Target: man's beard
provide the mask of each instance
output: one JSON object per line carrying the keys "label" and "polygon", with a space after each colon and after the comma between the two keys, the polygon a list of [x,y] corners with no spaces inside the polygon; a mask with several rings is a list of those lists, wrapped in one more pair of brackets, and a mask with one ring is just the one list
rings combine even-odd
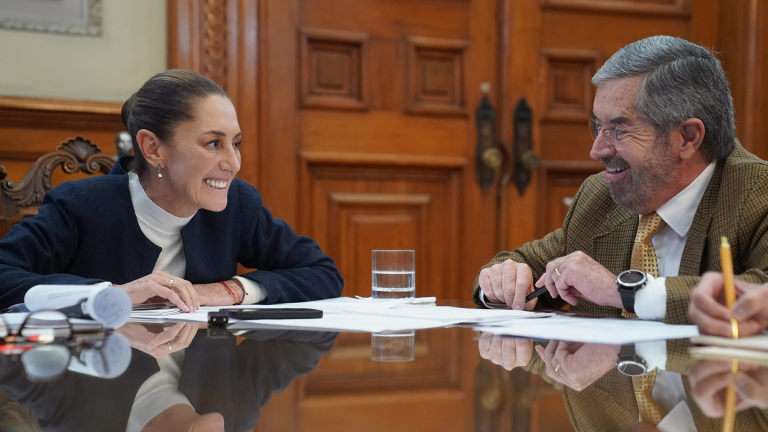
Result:
{"label": "man's beard", "polygon": [[630,175],[616,181],[608,182],[610,194],[613,200],[622,207],[636,214],[645,214],[650,201],[672,182],[677,172],[677,163],[669,153],[669,143],[657,141],[642,165],[631,166],[622,158],[615,156],[602,158],[601,162],[608,168],[623,168],[630,167]]}

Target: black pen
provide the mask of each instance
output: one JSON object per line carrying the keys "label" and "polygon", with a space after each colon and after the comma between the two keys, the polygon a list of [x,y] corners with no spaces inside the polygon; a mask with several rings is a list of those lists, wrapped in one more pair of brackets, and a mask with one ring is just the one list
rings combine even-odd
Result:
{"label": "black pen", "polygon": [[535,290],[535,291],[528,295],[527,295],[525,299],[526,303],[540,296],[546,292],[547,292],[547,290],[546,286],[545,286]]}

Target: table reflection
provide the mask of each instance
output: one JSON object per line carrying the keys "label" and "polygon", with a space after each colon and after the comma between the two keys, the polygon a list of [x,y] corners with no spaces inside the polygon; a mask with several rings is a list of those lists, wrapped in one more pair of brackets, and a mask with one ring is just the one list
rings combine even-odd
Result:
{"label": "table reflection", "polygon": [[49,382],[33,382],[23,372],[24,365],[10,356],[0,356],[0,387],[11,400],[32,411],[44,431],[188,431],[246,431],[252,429],[259,418],[260,410],[275,392],[283,390],[296,378],[313,370],[321,357],[331,349],[338,333],[276,330],[251,331],[237,336],[225,330],[211,336],[197,324],[171,325],[164,327],[134,324],[120,329],[120,333],[112,335],[134,347],[127,352],[131,362],[120,376],[108,380],[67,370],[59,379]]}
{"label": "table reflection", "polygon": [[[736,431],[768,430],[768,413],[762,410],[768,408],[768,368],[741,362],[738,374],[731,373],[731,361],[702,360],[697,362],[688,354],[689,340],[673,340],[641,343],[624,346],[556,341],[539,341],[482,333],[478,339],[478,349],[481,357],[509,371],[522,370],[538,376],[559,390],[574,429],[594,431],[720,431],[723,412],[725,388],[731,383],[735,384],[739,396],[737,406]],[[658,373],[652,395],[663,409],[663,419],[656,425],[641,421],[632,375],[640,375],[656,368]],[[524,385],[516,391],[531,392]]]}

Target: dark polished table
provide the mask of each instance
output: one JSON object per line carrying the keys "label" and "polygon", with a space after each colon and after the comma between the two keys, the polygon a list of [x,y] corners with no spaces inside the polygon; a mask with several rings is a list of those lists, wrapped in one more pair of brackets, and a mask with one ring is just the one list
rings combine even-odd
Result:
{"label": "dark polished table", "polygon": [[[72,356],[69,369],[52,378],[35,378],[47,365],[45,351],[24,358],[11,352],[0,357],[0,430],[112,431],[139,430],[150,431],[489,431],[651,431],[660,429],[640,422],[631,379],[615,367],[622,346],[527,340],[476,333],[470,328],[442,328],[381,335],[266,329],[239,333],[192,323],[145,324],[130,323],[113,333],[87,335],[67,347]],[[661,344],[666,347],[666,371],[680,373],[693,419],[698,431],[719,431],[723,389],[729,382],[730,362],[693,360],[688,354],[688,340],[670,340]],[[736,430],[768,430],[768,415],[759,409],[768,398],[768,368],[742,365],[748,384],[740,401]]]}

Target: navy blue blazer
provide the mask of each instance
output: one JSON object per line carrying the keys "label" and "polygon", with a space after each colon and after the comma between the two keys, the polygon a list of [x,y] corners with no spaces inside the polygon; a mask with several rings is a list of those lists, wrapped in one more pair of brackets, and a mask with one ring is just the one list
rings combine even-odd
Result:
{"label": "navy blue blazer", "polygon": [[[19,222],[0,242],[0,309],[21,302],[27,289],[40,284],[90,284],[105,281],[121,285],[151,274],[162,249],[145,237],[139,226],[131,200],[126,169],[132,157],[122,157],[108,175],[63,183],[47,193],[37,215]],[[338,297],[343,289],[343,280],[332,259],[323,253],[312,239],[296,234],[286,222],[272,217],[256,188],[236,178],[229,187],[227,208],[219,213],[200,209],[181,232],[186,259],[186,273],[184,278],[194,284],[212,283],[230,279],[237,274],[237,262],[256,271],[240,275],[265,286],[267,294],[266,303],[296,302]]]}

